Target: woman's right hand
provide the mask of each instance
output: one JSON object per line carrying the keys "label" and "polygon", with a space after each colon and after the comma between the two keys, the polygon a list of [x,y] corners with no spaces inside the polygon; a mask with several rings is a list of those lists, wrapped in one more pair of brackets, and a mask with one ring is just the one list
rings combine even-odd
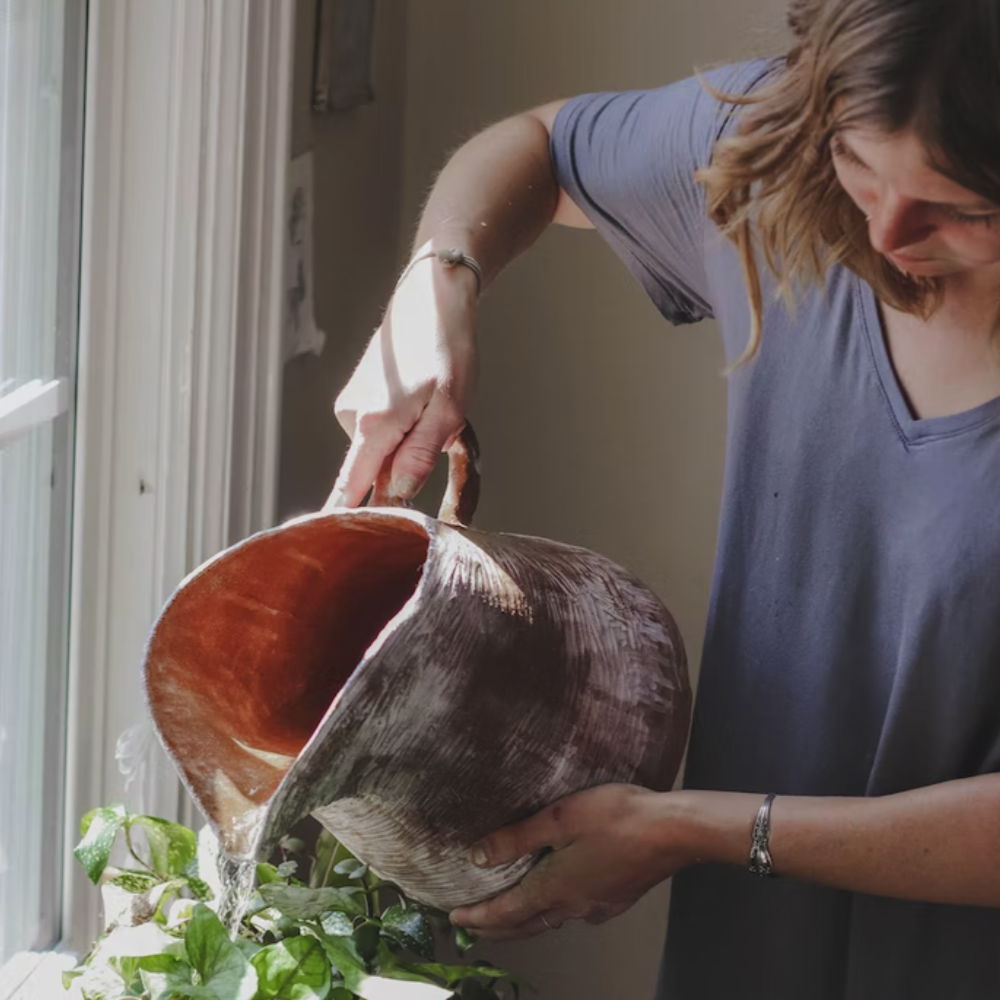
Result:
{"label": "woman's right hand", "polygon": [[[387,461],[391,461],[392,491],[402,499],[411,499],[428,478],[441,451],[448,448],[464,426],[475,381],[475,321],[479,288],[476,274],[466,266],[445,267],[431,257],[416,264],[397,289],[381,328],[377,331],[355,373],[338,398],[334,411],[353,442],[324,510],[360,504]],[[466,143],[449,161],[434,185],[419,226],[417,257],[430,249],[458,246],[481,264],[484,287],[514,258],[529,247],[552,221],[574,226],[590,226],[583,214],[557,186],[550,157],[550,138],[555,118],[564,102],[556,102],[495,124]]]}
{"label": "woman's right hand", "polygon": [[334,405],[337,418],[352,441],[324,511],[359,505],[387,460],[391,460],[392,491],[403,500],[412,498],[429,477],[442,450],[446,450],[463,429],[476,378],[475,326],[478,288],[475,273],[463,266],[445,268],[431,258],[418,263],[395,292],[381,327],[376,331],[360,363]]}

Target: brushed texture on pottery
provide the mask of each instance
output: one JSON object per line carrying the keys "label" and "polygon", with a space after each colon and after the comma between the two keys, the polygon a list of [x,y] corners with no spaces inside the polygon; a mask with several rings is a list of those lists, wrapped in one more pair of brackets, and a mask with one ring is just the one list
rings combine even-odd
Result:
{"label": "brushed texture on pottery", "polygon": [[306,517],[255,536],[215,558],[189,577],[167,605],[150,638],[143,669],[148,703],[162,741],[227,851],[264,858],[296,820],[311,813],[352,851],[411,895],[444,909],[487,898],[517,883],[534,859],[487,872],[470,865],[465,853],[477,839],[572,792],[608,782],[628,782],[666,791],[676,777],[688,734],[691,696],[683,645],[673,619],[656,596],[619,566],[591,552],[538,538],[476,531],[460,523],[453,505],[437,519],[399,507],[374,507]]}

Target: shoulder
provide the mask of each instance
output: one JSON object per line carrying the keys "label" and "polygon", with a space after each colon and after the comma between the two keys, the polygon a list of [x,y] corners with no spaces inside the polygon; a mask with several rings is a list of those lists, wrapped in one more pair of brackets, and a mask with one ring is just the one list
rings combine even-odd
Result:
{"label": "shoulder", "polygon": [[784,60],[771,58],[726,65],[699,72],[688,77],[653,89],[589,93],[572,98],[563,104],[553,123],[553,132],[583,132],[582,138],[589,140],[604,134],[616,133],[622,138],[636,141],[651,135],[676,136],[677,127],[682,126],[690,133],[699,133],[706,137],[719,138],[739,107],[725,97],[740,99],[777,78],[784,69]]}
{"label": "shoulder", "polygon": [[717,67],[655,89],[584,94],[567,101],[558,112],[552,127],[552,151],[560,175],[575,168],[610,178],[633,178],[637,186],[648,182],[657,196],[661,183],[674,183],[680,177],[693,179],[693,173],[709,163],[715,145],[736,122],[740,106],[724,98],[742,98],[773,79],[783,70],[783,60],[769,59]]}
{"label": "shoulder", "polygon": [[774,60],[762,60],[717,68],[656,89],[588,94],[569,100],[556,115],[551,134],[551,158],[560,188],[621,255],[666,317],[675,322],[690,322],[713,313],[704,250],[710,229],[704,189],[697,179],[698,171],[709,165],[716,141],[723,135],[735,105],[724,97],[741,97],[768,79],[774,71]]}
{"label": "shoulder", "polygon": [[706,103],[713,107],[718,128],[714,137],[717,142],[733,126],[738,118],[741,105],[737,102],[776,82],[785,71],[786,62],[783,56],[728,65],[701,72],[691,79],[698,81]]}

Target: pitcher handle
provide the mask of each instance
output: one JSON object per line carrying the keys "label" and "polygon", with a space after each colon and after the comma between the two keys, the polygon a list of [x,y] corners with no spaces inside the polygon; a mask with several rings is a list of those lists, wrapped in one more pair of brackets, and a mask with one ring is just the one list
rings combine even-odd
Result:
{"label": "pitcher handle", "polygon": [[[447,487],[438,514],[438,519],[444,522],[464,527],[470,526],[478,505],[481,484],[480,469],[480,450],[478,441],[470,423],[466,422],[465,426],[448,451],[449,470]],[[393,492],[391,482],[391,458],[385,462],[376,482],[368,505],[372,507],[394,507],[409,506],[408,502],[403,500]]]}

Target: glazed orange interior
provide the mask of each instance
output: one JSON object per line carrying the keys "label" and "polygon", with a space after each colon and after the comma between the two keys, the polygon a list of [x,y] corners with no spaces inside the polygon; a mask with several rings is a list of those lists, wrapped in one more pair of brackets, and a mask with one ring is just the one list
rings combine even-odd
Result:
{"label": "glazed orange interior", "polygon": [[429,539],[420,525],[401,517],[367,513],[314,519],[257,538],[232,551],[200,572],[178,593],[158,624],[147,654],[147,690],[153,714],[166,743],[188,775],[196,791],[220,770],[245,797],[258,804],[269,798],[292,760],[301,750],[373,641],[415,592],[427,556]]}

